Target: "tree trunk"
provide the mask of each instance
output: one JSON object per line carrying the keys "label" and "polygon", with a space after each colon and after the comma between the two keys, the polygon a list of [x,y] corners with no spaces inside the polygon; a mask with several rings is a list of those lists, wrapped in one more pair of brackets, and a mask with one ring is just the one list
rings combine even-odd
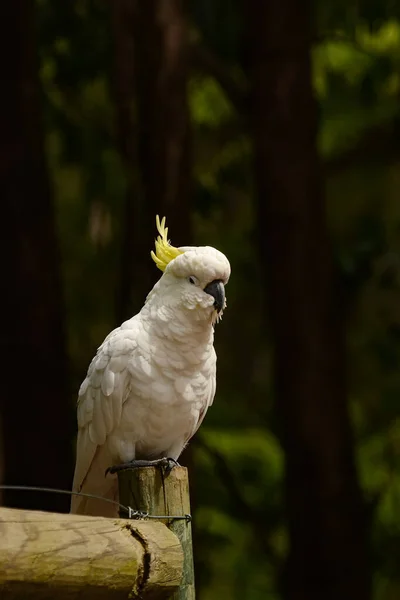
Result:
{"label": "tree trunk", "polygon": [[117,311],[119,320],[129,316],[141,308],[147,295],[158,276],[149,256],[155,234],[155,215],[166,216],[174,245],[187,245],[191,240],[190,218],[191,162],[188,106],[186,89],[188,71],[186,25],[182,0],[115,0],[112,4],[115,48],[114,88],[116,106],[118,139],[128,178],[122,259],[121,287]]}
{"label": "tree trunk", "polygon": [[276,403],[282,430],[282,441],[286,458],[286,496],[290,541],[290,551],[284,579],[285,595],[289,600],[332,599],[351,600],[369,598],[369,583],[362,501],[356,475],[347,407],[343,334],[338,311],[338,299],[335,293],[331,250],[327,231],[323,189],[316,147],[316,107],[311,86],[309,4],[295,0],[270,0],[264,3],[251,0],[246,3],[248,29],[249,73],[252,86],[251,111],[255,153],[255,170],[258,193],[258,217],[261,260],[266,267],[270,319],[274,338]]}
{"label": "tree trunk", "polygon": [[[3,284],[2,363],[1,411],[4,459],[4,483],[70,488],[72,476],[72,408],[68,403],[65,344],[59,258],[52,201],[44,153],[34,29],[34,0],[16,0],[1,4],[0,30],[2,92],[0,96],[0,190],[2,201],[2,280]],[[68,509],[69,498],[62,496],[6,491],[3,496],[3,503],[9,506],[59,511]]]}

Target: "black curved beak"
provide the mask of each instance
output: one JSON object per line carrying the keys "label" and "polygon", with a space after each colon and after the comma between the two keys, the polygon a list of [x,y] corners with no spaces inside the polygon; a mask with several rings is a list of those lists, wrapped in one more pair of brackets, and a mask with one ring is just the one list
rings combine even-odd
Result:
{"label": "black curved beak", "polygon": [[220,280],[215,280],[206,285],[203,291],[214,297],[214,307],[219,314],[222,311],[225,305],[225,290],[223,282]]}

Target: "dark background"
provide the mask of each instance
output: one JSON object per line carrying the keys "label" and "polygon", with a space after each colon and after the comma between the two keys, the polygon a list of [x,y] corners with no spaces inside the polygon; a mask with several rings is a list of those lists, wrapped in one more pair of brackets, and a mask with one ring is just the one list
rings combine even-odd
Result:
{"label": "dark background", "polygon": [[[107,333],[139,309],[159,273],[149,257],[155,235],[155,214],[166,215],[173,245],[211,244],[227,254],[232,266],[226,315],[215,332],[219,371],[217,397],[202,428],[181,459],[190,466],[198,597],[203,599],[290,600],[397,600],[400,595],[400,343],[400,6],[386,0],[316,0],[313,4],[298,0],[67,0],[16,0],[0,3],[0,41],[1,357],[2,483],[70,488],[74,463],[76,394],[92,356]],[[68,511],[68,497],[7,491],[2,496],[4,505],[58,511]]]}

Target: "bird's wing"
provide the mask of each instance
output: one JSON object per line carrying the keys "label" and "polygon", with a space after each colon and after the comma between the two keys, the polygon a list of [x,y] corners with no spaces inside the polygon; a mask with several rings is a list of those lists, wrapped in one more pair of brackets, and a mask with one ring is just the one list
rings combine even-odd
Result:
{"label": "bird's wing", "polygon": [[216,388],[216,365],[217,359],[214,347],[212,349],[206,365],[206,375],[203,380],[200,381],[197,393],[201,393],[205,400],[197,422],[187,441],[196,433],[203,421],[208,409],[212,404],[215,396]]}
{"label": "bird's wing", "polygon": [[98,350],[88,369],[87,377],[83,382],[79,391],[77,410],[78,426],[77,449],[76,463],[73,486],[73,491],[80,491],[85,481],[98,447],[104,445],[107,437],[120,422],[123,404],[129,393],[128,380],[129,382],[128,364],[137,346],[136,337],[139,329],[134,322],[129,329],[119,328],[110,333]]}

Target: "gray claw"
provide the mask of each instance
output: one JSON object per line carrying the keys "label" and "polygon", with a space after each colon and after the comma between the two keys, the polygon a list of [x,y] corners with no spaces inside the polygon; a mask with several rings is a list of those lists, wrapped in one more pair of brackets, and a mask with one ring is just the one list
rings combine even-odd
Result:
{"label": "gray claw", "polygon": [[167,474],[175,467],[180,465],[175,459],[167,457],[161,457],[163,458],[152,460],[134,459],[134,460],[107,468],[105,476],[109,473],[114,474],[122,470],[137,468],[147,467],[152,466],[156,466],[164,468]]}

